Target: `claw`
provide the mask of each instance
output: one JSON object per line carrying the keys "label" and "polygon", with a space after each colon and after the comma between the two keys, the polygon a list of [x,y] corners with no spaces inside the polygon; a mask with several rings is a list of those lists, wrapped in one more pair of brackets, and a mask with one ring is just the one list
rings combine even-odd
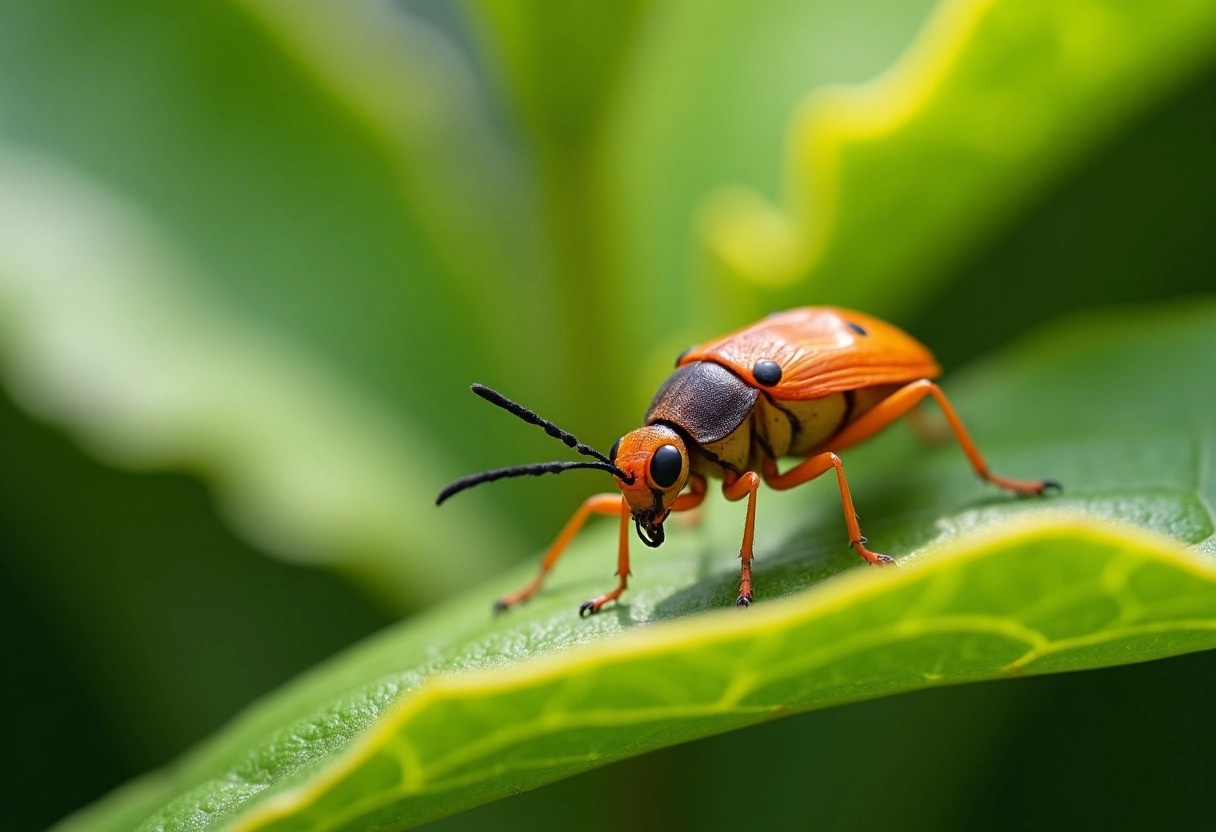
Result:
{"label": "claw", "polygon": [[736,607],[740,609],[745,609],[750,607],[751,602],[751,598],[747,596],[741,595],[737,598]]}
{"label": "claw", "polygon": [[497,615],[502,613],[510,607],[510,604],[501,599],[497,599],[493,605],[493,613]]}
{"label": "claw", "polygon": [[586,601],[580,606],[579,611],[580,618],[584,618],[590,615],[598,613],[599,608],[594,601]]}
{"label": "claw", "polygon": [[1050,491],[1054,491],[1058,494],[1062,494],[1064,490],[1061,483],[1055,480],[1048,479],[1042,481],[1038,494],[1043,495]]}
{"label": "claw", "polygon": [[862,541],[854,541],[849,544],[868,564],[878,566],[897,565],[895,561],[891,557],[881,554],[872,552],[867,549]]}

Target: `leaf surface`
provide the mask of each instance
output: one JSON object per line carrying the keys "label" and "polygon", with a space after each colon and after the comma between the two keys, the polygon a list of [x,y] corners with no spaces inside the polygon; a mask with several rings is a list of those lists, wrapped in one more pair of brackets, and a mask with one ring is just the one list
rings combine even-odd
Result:
{"label": "leaf surface", "polygon": [[[896,556],[903,569],[862,569],[844,545],[838,498],[828,481],[783,493],[762,492],[758,516],[757,603],[745,613],[732,610],[741,507],[713,502],[696,528],[674,528],[658,552],[634,552],[633,582],[624,603],[579,621],[576,606],[609,585],[615,529],[605,522],[581,535],[543,593],[522,608],[491,618],[488,602],[528,577],[520,572],[365,643],[251,709],[227,730],[161,777],[162,805],[141,828],[368,829],[417,823],[633,754],[790,713],[929,686],[1148,660],[1216,646],[1216,568],[1213,564],[1213,394],[1201,357],[1216,348],[1216,307],[1210,302],[1145,314],[1115,313],[1065,321],[946,386],[995,470],[1017,476],[1050,475],[1065,481],[1067,495],[1049,502],[1013,499],[982,490],[953,446],[925,448],[897,430],[845,456],[856,503],[872,546]],[[64,828],[105,829],[103,815]]]}

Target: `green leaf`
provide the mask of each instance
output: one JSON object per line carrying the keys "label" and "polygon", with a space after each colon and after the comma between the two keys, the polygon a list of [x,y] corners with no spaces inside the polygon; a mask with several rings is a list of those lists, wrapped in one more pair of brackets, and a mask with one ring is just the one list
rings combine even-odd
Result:
{"label": "green leaf", "polygon": [[[581,535],[543,593],[524,607],[492,619],[488,602],[527,577],[525,571],[391,631],[321,668],[250,711],[221,735],[162,776],[161,808],[140,828],[360,829],[416,823],[642,751],[804,710],[935,685],[1126,663],[1216,647],[1216,569],[1213,565],[1213,395],[1203,358],[1216,348],[1216,303],[1156,312],[1117,313],[1063,322],[948,388],[995,470],[1022,476],[1049,474],[1064,480],[1068,494],[1048,502],[1012,499],[981,490],[955,447],[920,448],[907,433],[893,431],[845,457],[856,501],[872,545],[897,556],[904,569],[859,569],[844,544],[838,499],[830,483],[760,496],[756,604],[744,614],[733,609],[741,506],[710,505],[699,528],[672,529],[664,549],[634,555],[633,583],[624,602],[585,622],[576,616],[578,602],[608,587],[615,530],[608,522]],[[106,829],[101,813],[64,828]],[[1173,541],[1125,525],[1127,521],[1177,539]]]}
{"label": "green leaf", "polygon": [[[720,191],[707,207],[702,228],[707,245],[732,274],[771,288],[770,301],[780,303],[813,291],[817,298],[886,314],[923,302],[948,263],[972,250],[1120,126],[1172,88],[1210,65],[1216,52],[1216,6],[1182,0],[1150,4],[1109,4],[1087,0],[1032,4],[1001,0],[992,3],[942,2],[911,48],[888,72],[864,85],[816,90],[799,106],[789,131],[783,200],[779,208],[750,190]],[[778,289],[799,282],[796,291]]]}

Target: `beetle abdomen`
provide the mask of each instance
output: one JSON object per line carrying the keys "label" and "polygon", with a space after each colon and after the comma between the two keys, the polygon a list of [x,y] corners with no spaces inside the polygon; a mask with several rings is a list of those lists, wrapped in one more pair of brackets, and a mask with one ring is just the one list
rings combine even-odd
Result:
{"label": "beetle abdomen", "polygon": [[704,446],[718,441],[728,436],[746,420],[755,405],[759,391],[726,368],[713,362],[694,362],[681,366],[665,381],[656,394],[646,416],[645,425],[664,422],[679,428],[699,445]]}
{"label": "beetle abdomen", "polygon": [[848,416],[849,396],[845,394],[834,394],[820,398],[798,401],[775,401],[764,398],[752,418],[766,452],[773,457],[806,455],[840,430]]}

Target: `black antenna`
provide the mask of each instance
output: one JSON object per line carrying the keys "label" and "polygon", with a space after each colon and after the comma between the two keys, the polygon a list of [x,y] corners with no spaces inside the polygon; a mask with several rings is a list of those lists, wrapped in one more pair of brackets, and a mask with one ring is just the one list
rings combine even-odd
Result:
{"label": "black antenna", "polygon": [[582,455],[596,458],[596,462],[579,461],[536,463],[492,470],[468,476],[454,482],[445,488],[437,497],[436,504],[441,504],[456,493],[480,484],[506,478],[525,476],[535,476],[575,469],[590,469],[603,470],[613,474],[628,484],[633,484],[634,478],[615,465],[607,456],[593,448],[578,441],[574,435],[564,430],[525,407],[507,398],[489,387],[479,384],[473,384],[471,389],[476,395],[509,412],[527,423],[539,426],[550,436],[559,440]]}
{"label": "black antenna", "polygon": [[471,389],[476,395],[509,412],[526,422],[543,428],[548,435],[559,440],[582,455],[596,458],[609,465],[613,465],[612,460],[597,450],[580,442],[571,434],[527,408],[509,399],[489,387],[479,384],[472,384]]}
{"label": "black antenna", "polygon": [[619,476],[623,474],[617,467],[598,462],[584,461],[570,461],[568,462],[557,462],[537,463],[492,470],[468,476],[454,482],[445,488],[437,497],[436,504],[440,505],[450,497],[468,488],[484,483],[506,478],[532,475],[537,476],[549,473],[559,473],[566,470],[577,469],[591,469],[604,470]]}

